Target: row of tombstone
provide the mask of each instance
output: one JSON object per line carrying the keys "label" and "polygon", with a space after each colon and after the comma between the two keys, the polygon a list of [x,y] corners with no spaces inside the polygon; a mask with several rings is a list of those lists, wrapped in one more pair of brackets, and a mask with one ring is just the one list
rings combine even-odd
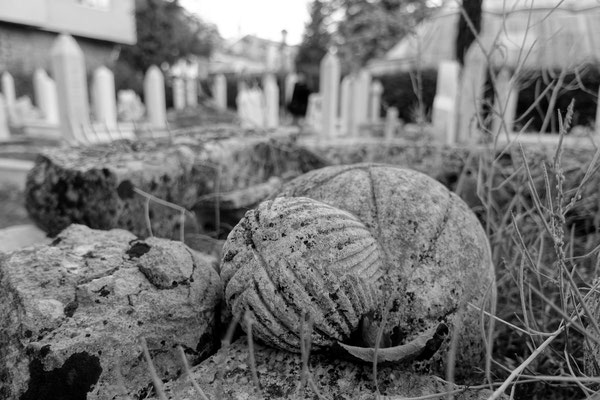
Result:
{"label": "row of tombstone", "polygon": [[[364,69],[347,75],[342,78],[339,58],[333,51],[329,51],[320,63],[320,88],[319,93],[310,94],[307,112],[307,124],[322,137],[329,138],[337,136],[355,137],[360,135],[361,130],[364,126],[380,124],[383,88],[382,84],[377,80],[373,80],[368,70]],[[399,124],[397,108],[388,107],[384,123],[384,137],[389,138],[393,137]]]}
{"label": "row of tombstone", "polygon": [[[167,126],[167,118],[164,75],[157,66],[150,67],[145,75],[143,84],[144,102],[131,90],[120,91],[116,97],[114,76],[111,70],[102,65],[93,72],[91,86],[91,105],[88,89],[84,55],[74,38],[67,34],[60,34],[56,40],[50,52],[53,80],[44,69],[37,69],[33,76],[33,83],[35,108],[28,97],[17,98],[14,79],[6,70],[1,76],[0,115],[0,140],[10,139],[9,125],[20,126],[34,126],[38,129],[44,128],[51,132],[59,132],[59,137],[70,143],[93,143],[125,138],[131,139],[135,135],[133,127],[118,122],[139,121],[145,116],[144,125],[153,131],[165,130]],[[198,84],[196,80],[175,78],[173,82],[174,109],[198,106]],[[224,76],[216,76],[215,81],[215,102],[218,108],[226,109],[226,84]]]}

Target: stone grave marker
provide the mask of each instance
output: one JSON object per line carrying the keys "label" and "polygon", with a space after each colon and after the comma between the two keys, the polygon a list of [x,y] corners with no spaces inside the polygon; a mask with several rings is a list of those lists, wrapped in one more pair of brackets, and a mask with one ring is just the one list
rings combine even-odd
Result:
{"label": "stone grave marker", "polygon": [[2,93],[4,97],[5,104],[7,111],[7,115],[10,122],[14,124],[18,124],[21,122],[16,120],[15,106],[16,104],[16,93],[14,81],[13,77],[10,73],[5,71],[2,75],[1,79],[2,87]]}
{"label": "stone grave marker", "polygon": [[104,66],[101,66],[94,71],[93,80],[93,107],[95,120],[105,126],[109,130],[114,130],[117,126],[117,113],[115,89],[114,76],[112,72]]}
{"label": "stone grave marker", "polygon": [[341,89],[340,116],[340,133],[345,136],[350,136],[350,128],[352,124],[352,113],[353,103],[352,89],[354,80],[354,76],[350,74],[346,76],[342,79],[341,85]]}
{"label": "stone grave marker", "polygon": [[[322,116],[322,98],[320,93],[313,93],[309,95],[307,108],[306,119],[306,124],[313,130],[317,132],[321,132],[322,130],[323,117]],[[320,138],[321,134],[316,137]]]}
{"label": "stone grave marker", "polygon": [[370,89],[370,112],[369,114],[371,123],[377,123],[380,121],[381,103],[381,99],[383,91],[383,86],[380,81],[376,80],[376,81],[372,82]]}
{"label": "stone grave marker", "polygon": [[222,74],[217,74],[214,79],[213,95],[216,107],[220,110],[227,110],[227,84],[225,76]]}
{"label": "stone grave marker", "polygon": [[266,74],[263,79],[263,83],[265,110],[265,128],[276,128],[279,124],[279,90],[274,74]]}
{"label": "stone grave marker", "polygon": [[10,133],[8,123],[7,108],[4,100],[4,96],[0,93],[0,141],[2,141],[10,139]]}
{"label": "stone grave marker", "polygon": [[56,85],[52,79],[47,74],[45,70],[41,69],[37,69],[34,73],[34,96],[36,105],[40,111],[46,123],[54,125],[59,123],[58,100],[56,89]]}
{"label": "stone grave marker", "polygon": [[56,81],[57,93],[59,99],[58,106],[61,131],[68,142],[87,142],[84,132],[84,128],[90,126],[88,93],[85,62],[83,53],[73,37],[67,34],[60,34],[56,40],[50,52],[53,74]]}
{"label": "stone grave marker", "polygon": [[331,49],[323,59],[320,64],[321,88],[320,86],[321,102],[321,112],[322,120],[321,125],[322,129],[320,133],[325,137],[332,137],[336,135],[338,115],[339,91],[340,85],[341,69],[339,60],[336,54]]}
{"label": "stone grave marker", "polygon": [[186,103],[188,107],[196,107],[198,104],[198,100],[197,81],[196,76],[188,76],[185,81]]}
{"label": "stone grave marker", "polygon": [[294,73],[290,73],[286,75],[285,80],[284,94],[285,102],[286,105],[290,103],[292,98],[294,87],[298,80],[298,75]]}
{"label": "stone grave marker", "polygon": [[371,81],[370,73],[365,69],[359,71],[355,78],[356,79],[353,85],[352,123],[350,125],[351,136],[357,136],[360,130],[360,126],[368,122],[369,100],[369,96]]}
{"label": "stone grave marker", "polygon": [[185,88],[185,84],[182,78],[176,76],[173,80],[173,105],[175,110],[181,110],[185,108],[186,99]]}
{"label": "stone grave marker", "polygon": [[396,107],[389,107],[387,111],[384,129],[384,137],[386,140],[390,140],[394,138],[399,125],[399,119],[398,121],[399,112]]}
{"label": "stone grave marker", "polygon": [[474,42],[466,53],[464,65],[460,77],[459,96],[457,117],[458,121],[458,128],[456,132],[456,141],[461,143],[477,141],[479,134],[479,123],[481,116],[481,105],[483,98],[483,94],[486,77],[487,63],[486,59],[478,43]]}
{"label": "stone grave marker", "polygon": [[144,100],[146,107],[148,121],[153,128],[166,128],[166,107],[164,81],[163,74],[157,66],[153,65],[147,70],[144,80]]}
{"label": "stone grave marker", "polygon": [[432,119],[433,130],[436,138],[439,142],[446,143],[453,143],[456,136],[456,122],[458,87],[460,69],[460,65],[455,61],[443,61],[439,64],[436,93],[433,104]]}
{"label": "stone grave marker", "polygon": [[515,119],[518,96],[518,89],[511,80],[510,74],[507,69],[502,69],[496,78],[496,91],[497,95],[494,102],[494,113],[492,127],[492,134],[495,135],[509,133],[509,134],[513,132],[513,124]]}

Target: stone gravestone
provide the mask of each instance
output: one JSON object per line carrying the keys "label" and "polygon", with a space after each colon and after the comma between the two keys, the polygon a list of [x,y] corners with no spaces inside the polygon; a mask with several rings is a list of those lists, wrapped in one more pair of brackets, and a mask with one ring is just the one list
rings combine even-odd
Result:
{"label": "stone gravestone", "polygon": [[2,141],[10,139],[10,134],[7,115],[7,110],[4,99],[2,94],[0,94],[0,141]]}
{"label": "stone gravestone", "polygon": [[59,123],[58,100],[56,89],[56,85],[52,79],[47,74],[45,70],[41,69],[37,69],[34,73],[34,92],[36,105],[40,111],[46,123],[54,125]]}
{"label": "stone gravestone", "polygon": [[51,50],[51,57],[53,73],[56,83],[59,101],[58,105],[61,131],[68,142],[87,142],[84,131],[90,124],[88,94],[85,62],[83,53],[73,37],[67,34],[60,34],[56,40]]}
{"label": "stone gravestone", "polygon": [[353,86],[352,115],[352,122],[350,125],[350,131],[352,136],[358,136],[362,125],[368,122],[369,100],[369,96],[371,81],[370,73],[364,69],[359,71],[355,78]]}
{"label": "stone gravestone", "polygon": [[494,111],[492,129],[492,134],[495,135],[509,133],[509,134],[513,132],[513,124],[515,119],[518,96],[518,89],[511,81],[510,73],[506,69],[502,69],[496,78],[496,95],[494,103]]}
{"label": "stone gravestone", "polygon": [[294,87],[298,80],[298,75],[294,73],[290,73],[286,75],[285,80],[284,94],[285,102],[286,105],[290,103],[292,98]]}
{"label": "stone gravestone", "polygon": [[106,126],[107,130],[114,130],[117,126],[117,114],[116,99],[114,77],[113,73],[107,68],[104,65],[95,70],[93,77],[93,113],[96,121]]}
{"label": "stone gravestone", "polygon": [[[322,132],[322,125],[323,121],[322,112],[322,101],[321,94],[317,93],[313,93],[309,95],[306,116],[306,123],[308,127],[316,132]],[[317,135],[317,139],[321,137],[321,135]]]}
{"label": "stone gravestone", "polygon": [[458,124],[456,141],[461,143],[478,141],[479,133],[479,123],[481,119],[481,108],[486,77],[487,65],[486,59],[478,43],[474,42],[466,53],[465,57],[464,66],[461,72],[459,91],[459,99],[458,103],[459,107],[457,114]]}
{"label": "stone gravestone", "polygon": [[188,107],[196,107],[198,104],[197,80],[195,75],[189,75],[185,81],[186,103]]}
{"label": "stone gravestone", "polygon": [[236,100],[238,111],[238,116],[241,122],[242,128],[260,128],[264,127],[265,118],[264,117],[264,102],[263,95],[260,89],[256,88],[248,88],[244,85],[240,85],[240,90],[238,90],[238,95]]}
{"label": "stone gravestone", "polygon": [[215,104],[218,110],[227,110],[227,82],[225,76],[222,74],[217,74],[214,79],[213,95]]}
{"label": "stone gravestone", "polygon": [[353,98],[352,94],[354,81],[354,75],[347,75],[342,80],[341,85],[341,89],[340,116],[340,132],[342,135],[349,136],[350,134],[350,128],[352,124],[352,118]]}
{"label": "stone gravestone", "polygon": [[399,119],[398,121],[399,112],[396,107],[389,107],[387,111],[386,116],[384,131],[384,137],[386,140],[390,140],[394,138],[399,125]]}
{"label": "stone gravestone", "polygon": [[4,72],[1,77],[2,85],[2,92],[6,105],[7,113],[10,123],[18,125],[20,122],[16,120],[15,106],[16,104],[16,94],[14,80],[12,76],[9,72]]}
{"label": "stone gravestone", "polygon": [[153,128],[166,128],[166,104],[165,97],[164,78],[162,73],[158,67],[153,65],[147,70],[144,80],[144,100],[146,107],[148,121]]}
{"label": "stone gravestone", "polygon": [[173,105],[175,110],[181,110],[185,108],[186,99],[185,88],[185,84],[182,78],[176,76],[173,80]]}
{"label": "stone gravestone", "polygon": [[460,65],[455,61],[443,61],[439,64],[436,93],[433,104],[432,119],[433,130],[436,138],[439,142],[451,144],[454,143],[456,136],[456,122],[457,102]]}
{"label": "stone gravestone", "polygon": [[331,49],[323,59],[320,64],[320,79],[321,111],[322,120],[321,125],[322,129],[320,133],[325,137],[332,137],[336,135],[338,120],[338,110],[341,69],[339,60],[336,54]]}
{"label": "stone gravestone", "polygon": [[263,85],[265,104],[265,128],[276,128],[279,124],[279,90],[274,74],[266,74],[263,79]]}
{"label": "stone gravestone", "polygon": [[371,123],[377,123],[380,121],[381,103],[381,99],[383,91],[383,86],[379,80],[372,82],[370,89],[370,112],[369,114]]}

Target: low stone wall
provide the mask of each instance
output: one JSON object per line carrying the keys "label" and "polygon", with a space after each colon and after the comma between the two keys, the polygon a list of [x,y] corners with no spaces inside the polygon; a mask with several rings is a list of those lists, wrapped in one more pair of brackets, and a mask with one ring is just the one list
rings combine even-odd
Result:
{"label": "low stone wall", "polygon": [[[144,238],[150,234],[146,222],[146,198],[133,192],[133,187],[159,198],[191,210],[202,196],[217,192],[228,192],[263,183],[273,176],[291,178],[325,165],[323,161],[295,144],[294,138],[286,134],[265,135],[250,131],[236,132],[229,128],[211,128],[192,134],[176,136],[172,140],[158,139],[133,142],[120,142],[96,147],[50,149],[41,153],[27,179],[26,188],[26,207],[33,221],[51,235],[55,235],[71,223],[79,223],[98,229],[122,228]],[[159,237],[178,238],[182,213],[150,201],[150,218],[153,234]],[[196,221],[188,217],[186,224],[193,226]]]}

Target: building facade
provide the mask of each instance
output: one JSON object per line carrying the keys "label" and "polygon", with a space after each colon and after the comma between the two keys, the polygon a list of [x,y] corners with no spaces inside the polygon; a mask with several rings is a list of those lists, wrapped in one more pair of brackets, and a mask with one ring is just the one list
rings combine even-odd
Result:
{"label": "building facade", "polygon": [[64,32],[73,35],[81,47],[86,57],[86,67],[90,71],[101,65],[111,65],[118,56],[119,44],[134,44],[136,40],[135,13],[135,0],[11,0],[9,1],[0,1],[0,71],[7,70],[14,74],[30,74],[37,68],[49,69],[49,52],[57,35]]}

